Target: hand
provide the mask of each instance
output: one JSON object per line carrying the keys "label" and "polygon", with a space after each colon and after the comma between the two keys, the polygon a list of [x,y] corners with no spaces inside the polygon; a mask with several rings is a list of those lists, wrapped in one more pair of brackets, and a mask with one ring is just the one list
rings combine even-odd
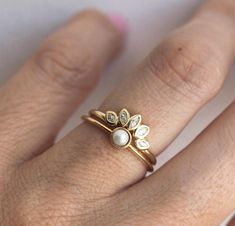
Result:
{"label": "hand", "polygon": [[[216,119],[206,130],[178,155],[149,177],[144,179],[145,167],[133,154],[125,150],[119,151],[111,147],[106,134],[88,123],[81,124],[59,142],[54,144],[55,137],[68,118],[95,86],[103,69],[122,47],[125,27],[121,20],[111,19],[95,11],[87,11],[76,16],[61,29],[46,40],[39,50],[10,81],[1,88],[0,107],[0,224],[4,226],[47,225],[117,226],[190,225],[206,226],[217,225],[235,209],[235,103]],[[219,92],[234,57],[235,49],[235,4],[233,0],[211,0],[206,3],[187,24],[173,32],[138,66],[136,70],[107,97],[100,108],[102,111],[111,110],[117,111],[124,107],[128,108],[130,112],[143,114],[146,125],[151,125],[150,141],[153,153],[157,155],[166,148],[200,108]]]}

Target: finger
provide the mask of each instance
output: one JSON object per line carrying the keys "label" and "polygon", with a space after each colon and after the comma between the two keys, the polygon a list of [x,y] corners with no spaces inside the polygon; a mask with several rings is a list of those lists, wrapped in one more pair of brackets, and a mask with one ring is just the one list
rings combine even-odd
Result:
{"label": "finger", "polygon": [[[235,23],[232,16],[223,12],[223,7],[224,1],[220,8],[215,10],[212,5],[201,10],[191,21],[168,37],[159,47],[155,49],[130,77],[117,87],[114,91],[105,101],[101,108],[102,111],[111,110],[118,111],[126,107],[132,114],[139,113],[143,116],[143,123],[151,126],[151,134],[149,138],[152,147],[152,151],[156,154],[163,150],[176,136],[198,110],[204,104],[216,94],[222,85],[234,55],[235,42],[234,38],[235,32]],[[106,135],[101,131],[93,126],[87,124],[83,124],[76,129],[63,140],[42,156],[39,160],[39,164],[49,164],[53,169],[49,173],[58,173],[58,164],[67,170],[65,174],[71,174],[75,181],[79,179],[78,183],[85,184],[87,189],[96,183],[96,191],[101,190],[109,194],[125,187],[137,181],[143,177],[145,172],[145,167],[133,154],[127,151],[118,151],[112,148]]]}
{"label": "finger", "polygon": [[121,20],[116,17],[111,20],[101,13],[94,11],[86,11],[76,16],[62,28],[46,40],[37,53],[26,64],[11,81],[2,88],[0,100],[0,135],[1,139],[4,143],[0,153],[0,159],[4,159],[8,162],[22,161],[31,157],[45,148],[51,145],[58,131],[72,112],[82,101],[94,87],[97,82],[103,68],[118,51],[121,47],[123,38],[123,31],[124,25]]}
{"label": "finger", "polygon": [[228,226],[235,226],[235,217],[231,218],[233,219],[228,223]]}
{"label": "finger", "polygon": [[[136,216],[140,215],[142,219],[146,219],[145,214],[154,217],[149,221],[152,223],[144,222],[148,225],[154,225],[153,218],[158,220],[159,225],[204,225],[202,226],[218,225],[235,210],[235,150],[235,102],[214,122],[189,146],[181,153],[175,157],[158,171],[145,180],[140,183],[118,198],[125,200],[126,196],[133,198],[128,200],[134,206],[136,211],[132,213]],[[122,209],[126,203],[123,203]],[[130,211],[127,216],[130,217]]]}

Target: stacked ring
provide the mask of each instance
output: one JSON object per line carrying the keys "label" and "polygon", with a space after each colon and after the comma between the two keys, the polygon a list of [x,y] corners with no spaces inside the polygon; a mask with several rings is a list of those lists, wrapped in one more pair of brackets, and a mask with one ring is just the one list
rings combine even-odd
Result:
{"label": "stacked ring", "polygon": [[112,145],[117,148],[126,148],[136,155],[144,164],[146,167],[147,171],[151,172],[153,171],[153,167],[156,163],[156,157],[149,151],[150,145],[146,138],[149,133],[150,129],[148,126],[141,124],[142,118],[140,114],[137,114],[130,117],[130,113],[126,109],[122,109],[117,115],[114,111],[107,111],[106,113],[96,110],[90,110],[90,116],[82,116],[83,119],[88,122],[104,130],[110,134],[111,140]]}

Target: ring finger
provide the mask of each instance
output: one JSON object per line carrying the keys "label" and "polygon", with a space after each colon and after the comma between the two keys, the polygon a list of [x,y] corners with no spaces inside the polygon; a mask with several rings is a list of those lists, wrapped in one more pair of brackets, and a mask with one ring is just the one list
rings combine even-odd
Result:
{"label": "ring finger", "polygon": [[[144,123],[151,126],[151,133],[149,139],[152,146],[152,152],[156,155],[162,151],[176,136],[199,109],[217,93],[222,85],[234,56],[235,43],[233,38],[235,34],[234,18],[225,12],[230,1],[209,1],[186,25],[174,32],[157,47],[131,75],[113,91],[100,108],[102,111],[111,110],[118,111],[125,107],[132,113],[141,113]],[[132,154],[126,151],[116,151],[109,145],[107,137],[99,130],[87,124],[83,124],[79,126],[60,142],[38,158],[35,163],[42,165],[47,164],[52,169],[43,171],[44,175],[55,178],[59,171],[73,180],[89,193],[89,197],[93,194],[97,197],[97,191],[102,191],[102,195],[111,194],[140,180],[145,175],[145,169],[141,162]],[[116,177],[109,177],[114,173]],[[61,168],[58,169],[58,162]],[[92,184],[96,184],[95,189]]]}

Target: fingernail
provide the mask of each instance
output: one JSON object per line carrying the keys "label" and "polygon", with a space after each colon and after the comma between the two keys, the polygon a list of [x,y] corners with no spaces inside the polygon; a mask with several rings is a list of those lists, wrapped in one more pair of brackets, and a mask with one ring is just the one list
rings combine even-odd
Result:
{"label": "fingernail", "polygon": [[128,31],[128,23],[126,19],[122,16],[118,14],[116,14],[112,13],[114,14],[109,14],[108,16],[110,20],[111,20],[114,25],[120,32],[125,33]]}

